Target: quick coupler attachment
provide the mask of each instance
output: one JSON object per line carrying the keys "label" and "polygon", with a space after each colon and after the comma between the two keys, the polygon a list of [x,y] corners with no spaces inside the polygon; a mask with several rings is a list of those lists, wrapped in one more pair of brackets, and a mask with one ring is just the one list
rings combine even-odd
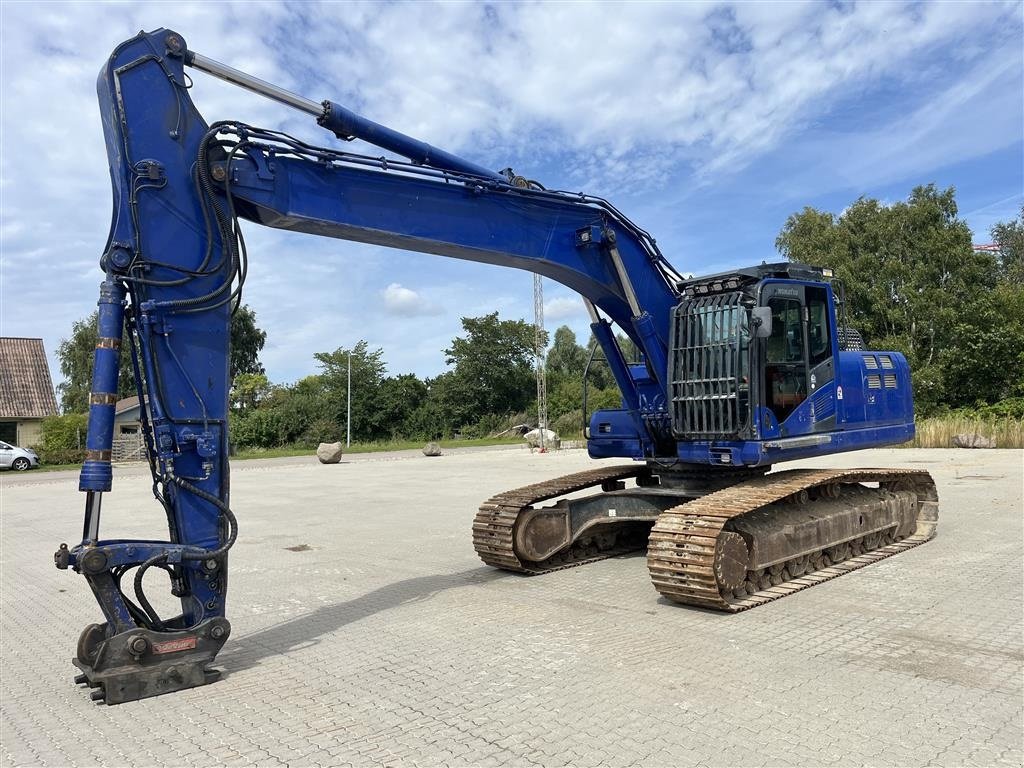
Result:
{"label": "quick coupler attachment", "polygon": [[[74,682],[91,687],[94,702],[117,704],[216,682],[221,672],[209,668],[230,635],[230,623],[221,615],[225,558],[209,557],[203,560],[182,561],[194,548],[168,542],[114,540],[84,543],[71,548],[63,543],[53,557],[58,569],[71,568],[85,576],[104,615],[105,623],[88,625],[81,634],[73,664],[82,672]],[[162,620],[146,598],[141,585],[147,567],[163,567],[171,577],[171,594],[182,600],[183,614]],[[135,568],[135,604],[122,589],[122,577]]]}
{"label": "quick coupler attachment", "polygon": [[81,633],[74,665],[83,672],[75,678],[75,683],[92,689],[91,698],[98,703],[118,704],[208,684],[220,678],[220,671],[208,668],[230,634],[230,624],[224,617],[214,617],[186,630],[164,631],[159,632],[137,628],[111,635],[109,624],[91,624]]}

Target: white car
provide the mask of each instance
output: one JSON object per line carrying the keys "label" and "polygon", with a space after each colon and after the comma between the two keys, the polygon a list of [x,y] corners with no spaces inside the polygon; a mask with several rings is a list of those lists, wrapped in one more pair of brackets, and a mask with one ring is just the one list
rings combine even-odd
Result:
{"label": "white car", "polygon": [[11,445],[4,442],[0,441],[0,468],[7,469],[13,469],[19,471],[23,471],[39,466],[39,459],[36,453],[32,450]]}

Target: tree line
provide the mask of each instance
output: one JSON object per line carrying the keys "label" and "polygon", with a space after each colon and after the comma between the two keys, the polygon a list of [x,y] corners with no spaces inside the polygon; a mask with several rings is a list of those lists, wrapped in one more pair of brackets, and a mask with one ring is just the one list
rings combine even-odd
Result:
{"label": "tree line", "polygon": [[[311,445],[345,439],[350,427],[352,440],[362,442],[396,439],[448,439],[457,435],[469,438],[485,437],[522,423],[536,424],[534,325],[521,320],[501,320],[496,312],[484,316],[461,318],[463,334],[454,338],[444,353],[449,370],[423,380],[413,374],[388,375],[382,349],[372,349],[364,339],[350,347],[314,354],[320,371],[291,385],[272,385],[263,374],[246,374],[235,378],[231,419],[231,437],[239,448],[287,445]],[[582,379],[591,352],[579,344],[572,330],[566,326],[557,329],[546,359],[549,425],[564,434],[574,434],[582,430]],[[595,365],[589,381],[588,408],[615,407],[621,400],[606,367]],[[351,424],[347,423],[349,366],[351,360]]]}
{"label": "tree line", "polygon": [[916,187],[906,200],[886,205],[875,199],[861,197],[838,215],[808,207],[788,218],[775,243],[780,253],[792,260],[832,268],[845,290],[849,324],[861,331],[869,348],[896,350],[906,355],[911,369],[917,415],[931,415],[954,409],[981,408],[1004,402],[1007,412],[1024,416],[1024,206],[1016,219],[996,224],[989,233],[997,248],[993,251],[975,251],[969,226],[959,217],[954,188]]}
{"label": "tree line", "polygon": [[[420,378],[411,373],[389,375],[383,351],[360,339],[355,345],[313,354],[319,371],[292,384],[272,384],[258,358],[267,336],[257,325],[255,313],[245,305],[233,317],[231,329],[231,407],[229,415],[232,444],[239,448],[266,448],[290,445],[308,446],[345,439],[349,432],[353,440],[364,442],[397,439],[447,439],[458,435],[470,438],[487,436],[517,424],[536,424],[535,326],[522,320],[501,320],[496,312],[479,317],[462,317],[462,333],[443,351],[448,370],[434,377]],[[65,415],[44,426],[44,451],[63,451],[65,460],[77,450],[77,436],[84,428],[96,335],[95,314],[75,323],[70,337],[60,343],[57,353],[65,380],[58,388]],[[558,327],[546,358],[549,426],[564,434],[577,434],[582,428],[583,375],[595,341],[587,348],[579,345],[571,328]],[[621,399],[609,373],[598,359],[588,380],[588,409],[616,407]],[[127,338],[124,339],[118,395],[126,397],[136,394]],[[351,420],[348,424],[349,371],[351,364]]]}
{"label": "tree line", "polygon": [[[994,407],[996,413],[1024,417],[1024,207],[1016,219],[996,224],[990,232],[996,251],[975,251],[967,223],[959,218],[954,188],[916,187],[905,201],[888,204],[862,196],[838,215],[808,207],[788,217],[775,242],[778,251],[791,260],[832,268],[845,293],[847,322],[861,332],[870,348],[903,351],[911,365],[917,414],[929,415],[953,409]],[[349,428],[354,441],[483,437],[517,423],[537,423],[533,325],[522,320],[500,320],[497,313],[462,319],[462,331],[443,352],[448,369],[434,378],[390,373],[382,351],[361,340],[351,347],[313,355],[319,371],[292,384],[270,383],[258,358],[267,338],[250,307],[243,306],[233,315],[231,329],[231,434],[237,447],[269,447],[343,440]],[[581,346],[569,326],[556,329],[546,356],[549,425],[562,435],[577,435],[582,426],[583,377],[595,340]],[[87,409],[96,315],[77,322],[57,351],[65,381],[57,388],[65,414],[82,413]],[[592,365],[588,381],[588,411],[618,406],[621,399],[605,364]],[[119,388],[121,396],[136,394],[129,356],[124,353]],[[66,443],[70,430],[51,421],[50,433]],[[348,425],[348,366],[351,357],[351,421]],[[625,337],[619,337],[628,358],[636,353]]]}

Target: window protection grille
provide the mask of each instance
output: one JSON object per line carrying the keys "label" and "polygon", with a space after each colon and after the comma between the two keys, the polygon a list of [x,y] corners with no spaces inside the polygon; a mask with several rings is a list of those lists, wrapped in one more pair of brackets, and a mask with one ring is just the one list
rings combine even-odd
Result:
{"label": "window protection grille", "polygon": [[673,316],[670,383],[672,403],[673,434],[678,438],[701,439],[738,437],[748,422],[750,388],[748,359],[749,329],[746,309],[740,304],[741,294],[730,293],[685,300],[677,306]]}

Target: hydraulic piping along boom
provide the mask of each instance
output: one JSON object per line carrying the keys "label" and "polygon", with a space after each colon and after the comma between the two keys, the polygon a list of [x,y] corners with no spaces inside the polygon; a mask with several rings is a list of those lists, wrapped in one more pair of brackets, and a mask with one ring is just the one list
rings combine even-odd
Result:
{"label": "hydraulic piping along boom", "polygon": [[330,100],[318,103],[192,51],[186,51],[184,58],[186,64],[219,78],[286,105],[315,116],[319,125],[331,131],[340,139],[350,141],[358,138],[407,158],[417,164],[486,178],[497,181],[505,181],[504,176],[370,120]]}

